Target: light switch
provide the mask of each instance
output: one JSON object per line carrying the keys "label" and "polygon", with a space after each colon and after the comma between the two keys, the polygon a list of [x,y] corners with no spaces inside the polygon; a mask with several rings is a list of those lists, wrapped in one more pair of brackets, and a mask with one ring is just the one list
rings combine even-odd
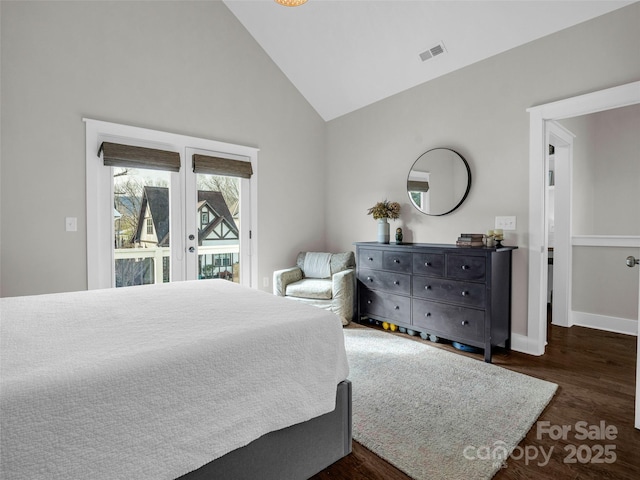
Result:
{"label": "light switch", "polygon": [[516,216],[495,216],[495,228],[505,230],[516,230]]}
{"label": "light switch", "polygon": [[65,220],[65,230],[68,232],[73,232],[77,231],[77,217],[66,217]]}

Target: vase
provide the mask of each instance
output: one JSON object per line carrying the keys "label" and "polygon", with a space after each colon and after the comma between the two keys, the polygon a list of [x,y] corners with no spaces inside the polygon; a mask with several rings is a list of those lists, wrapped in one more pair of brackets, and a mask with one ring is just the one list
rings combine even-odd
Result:
{"label": "vase", "polygon": [[378,219],[377,231],[378,243],[388,244],[390,240],[390,226],[386,217]]}

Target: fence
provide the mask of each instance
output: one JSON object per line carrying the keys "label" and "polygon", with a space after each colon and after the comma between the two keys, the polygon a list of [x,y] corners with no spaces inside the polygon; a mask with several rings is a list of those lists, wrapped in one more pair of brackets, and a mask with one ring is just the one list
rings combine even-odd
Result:
{"label": "fence", "polygon": [[[147,284],[170,282],[170,247],[152,247],[150,248],[135,248],[115,249],[115,287]],[[198,278],[223,278],[239,283],[239,247],[235,245],[227,245],[223,247],[217,246],[198,246]]]}

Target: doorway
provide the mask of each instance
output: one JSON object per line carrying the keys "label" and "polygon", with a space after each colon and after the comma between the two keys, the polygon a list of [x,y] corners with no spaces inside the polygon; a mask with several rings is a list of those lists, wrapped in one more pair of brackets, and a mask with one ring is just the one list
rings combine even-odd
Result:
{"label": "doorway", "polygon": [[[580,116],[640,103],[640,81],[527,109],[530,115],[530,165],[529,228],[529,290],[527,342],[525,346],[527,353],[538,355],[544,354],[547,337],[547,297],[548,239],[546,186],[548,175],[547,149],[549,144],[548,137],[548,127],[551,121]],[[557,278],[557,263],[554,257],[554,303],[559,301]],[[555,243],[560,239],[556,228]],[[556,226],[558,221],[556,211]]]}
{"label": "doorway", "polygon": [[[640,81],[528,109],[530,116],[530,189],[529,278],[528,341],[529,353],[540,355],[544,354],[547,339],[546,298],[547,277],[545,273],[548,261],[548,246],[547,207],[546,188],[548,163],[546,153],[548,144],[547,127],[550,121],[570,118],[640,104]],[[636,400],[635,427],[640,429],[640,342],[636,339],[637,344],[636,371]],[[615,247],[640,247],[640,236],[636,235],[620,236],[613,241]],[[583,246],[599,246],[600,239],[594,236],[584,240]],[[638,288],[638,312],[640,315],[640,282]],[[638,318],[632,326],[638,336]],[[576,246],[582,245],[577,241]],[[572,320],[568,317],[569,325]]]}

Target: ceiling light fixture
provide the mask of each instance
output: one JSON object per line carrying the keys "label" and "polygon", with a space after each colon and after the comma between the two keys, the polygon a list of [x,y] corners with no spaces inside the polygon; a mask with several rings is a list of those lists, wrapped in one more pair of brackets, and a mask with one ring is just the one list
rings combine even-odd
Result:
{"label": "ceiling light fixture", "polygon": [[277,3],[284,6],[290,7],[294,7],[299,6],[307,2],[307,0],[273,0]]}

